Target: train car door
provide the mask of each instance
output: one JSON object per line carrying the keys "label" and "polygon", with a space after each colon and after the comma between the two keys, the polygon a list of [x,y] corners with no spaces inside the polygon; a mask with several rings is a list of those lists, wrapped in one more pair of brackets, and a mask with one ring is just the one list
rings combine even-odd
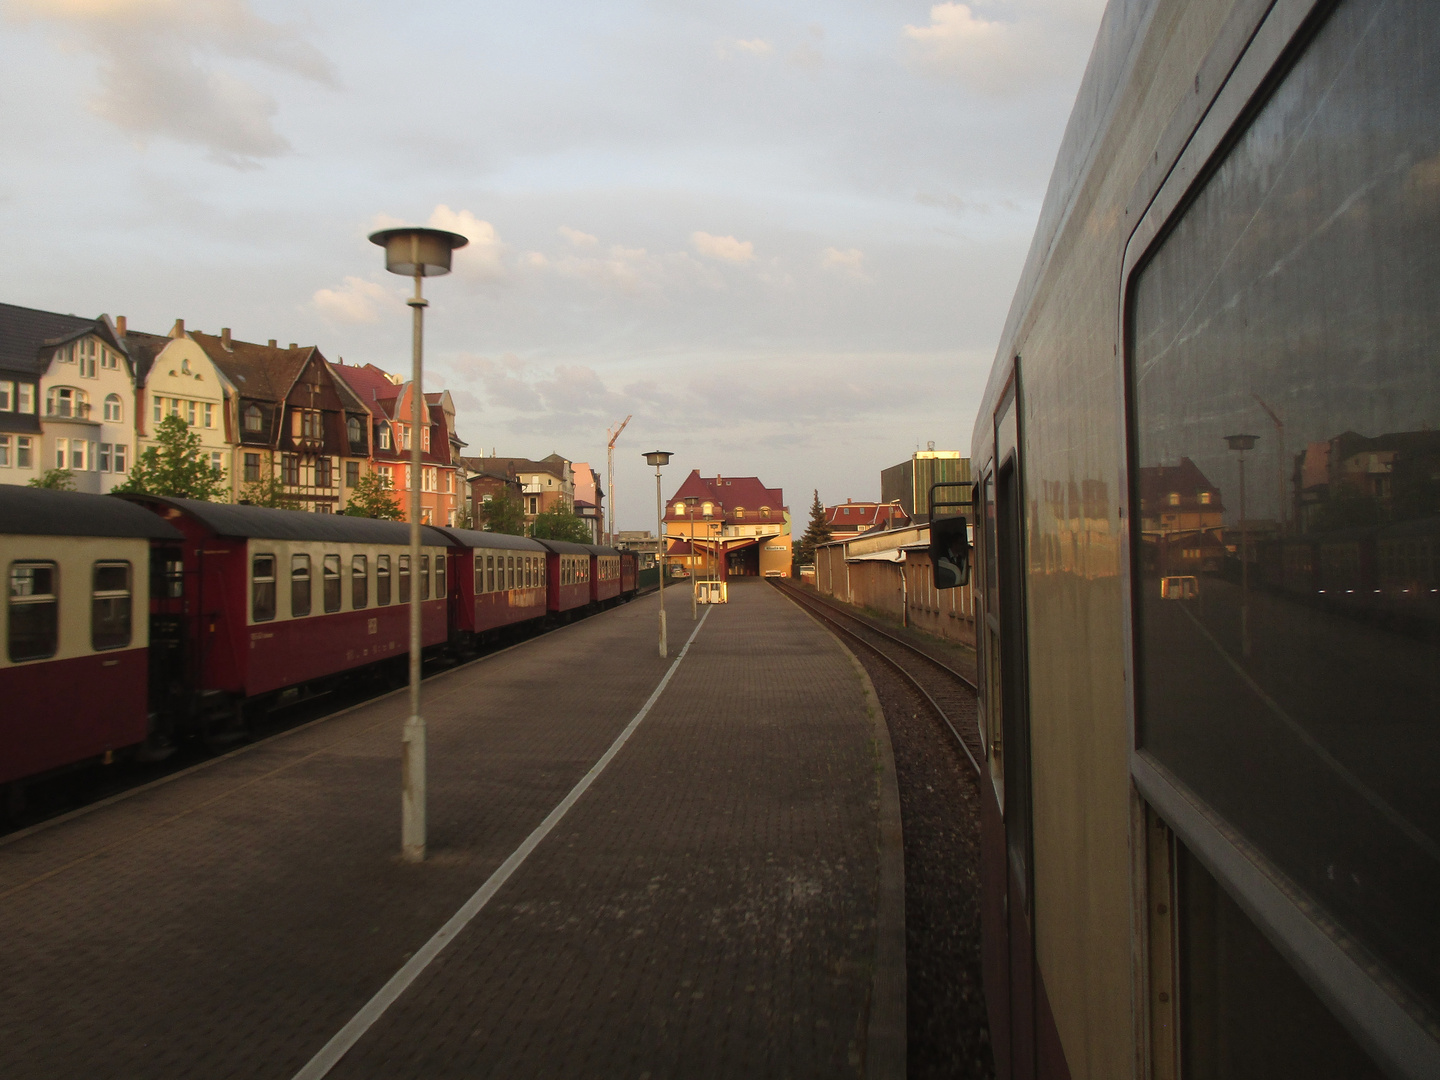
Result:
{"label": "train car door", "polygon": [[1017,370],[996,414],[995,446],[993,554],[997,585],[999,710],[1006,873],[1006,915],[1008,946],[1010,1080],[1032,1080],[1036,1075],[1036,981],[1034,935],[1031,759],[1026,648],[1023,479],[1020,454]]}

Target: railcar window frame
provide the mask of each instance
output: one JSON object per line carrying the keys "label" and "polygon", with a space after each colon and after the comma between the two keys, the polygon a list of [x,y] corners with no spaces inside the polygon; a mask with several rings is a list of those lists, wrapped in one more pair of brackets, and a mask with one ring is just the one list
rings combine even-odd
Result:
{"label": "railcar window frame", "polygon": [[409,604],[411,597],[412,582],[411,565],[411,558],[409,554],[402,554],[397,557],[398,603],[403,604]]}
{"label": "railcar window frame", "polygon": [[322,602],[323,612],[327,614],[340,612],[343,603],[342,598],[341,565],[339,553],[329,553],[322,556]]}
{"label": "railcar window frame", "polygon": [[[96,652],[127,648],[131,645],[133,637],[133,566],[129,560],[96,560],[92,567],[91,647]],[[102,582],[101,577],[105,571],[121,571],[120,581]]]}
{"label": "railcar window frame", "polygon": [[290,614],[292,618],[308,617],[313,611],[312,558],[308,553],[292,553],[290,571]]}
{"label": "railcar window frame", "polygon": [[[59,645],[60,568],[57,560],[16,559],[10,563],[7,572],[7,654],[11,662],[18,663],[49,659],[57,654]],[[17,652],[17,646],[25,640],[15,632],[29,621],[36,623],[29,635],[33,643],[28,649]],[[36,571],[49,573],[48,583],[37,580]],[[44,592],[38,590],[41,584],[48,586]]]}
{"label": "railcar window frame", "polygon": [[419,576],[420,602],[428,602],[431,598],[431,558],[429,554],[420,555]]}
{"label": "railcar window frame", "polygon": [[[277,598],[277,561],[274,553],[256,553],[251,556],[251,622],[272,622],[276,618]],[[268,570],[262,575],[260,565],[263,561],[268,563]]]}
{"label": "railcar window frame", "polygon": [[376,555],[376,607],[390,606],[391,602],[391,557],[389,553]]}
{"label": "railcar window frame", "polygon": [[444,599],[447,594],[447,556],[443,551],[435,555],[434,582],[434,595],[436,599]]}
{"label": "railcar window frame", "polygon": [[356,553],[352,555],[351,568],[352,589],[351,604],[352,610],[360,610],[368,608],[369,578],[368,555]]}

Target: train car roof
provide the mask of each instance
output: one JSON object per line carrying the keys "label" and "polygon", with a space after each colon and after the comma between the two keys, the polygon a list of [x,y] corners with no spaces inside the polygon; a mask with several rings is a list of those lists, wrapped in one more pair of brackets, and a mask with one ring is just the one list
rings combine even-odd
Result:
{"label": "train car roof", "polygon": [[0,535],[125,537],[167,540],[183,540],[182,534],[170,524],[144,508],[121,498],[103,495],[6,485],[0,485]]}
{"label": "train car roof", "polygon": [[438,531],[450,538],[454,545],[470,548],[540,551],[545,550],[541,543],[531,538],[487,531],[463,529],[452,527],[436,527]]}
{"label": "train car roof", "polygon": [[597,555],[620,555],[620,549],[611,546],[601,545],[583,545]]}
{"label": "train car roof", "polygon": [[[261,539],[402,545],[409,543],[409,527],[407,523],[331,514],[324,514],[147,495],[135,495],[123,497],[169,509],[165,516],[184,514],[195,519],[219,536]],[[432,526],[422,526],[422,545],[448,547],[451,540]]]}
{"label": "train car roof", "polygon": [[591,546],[555,539],[537,539],[537,541],[547,549],[558,554],[590,554],[593,550]]}

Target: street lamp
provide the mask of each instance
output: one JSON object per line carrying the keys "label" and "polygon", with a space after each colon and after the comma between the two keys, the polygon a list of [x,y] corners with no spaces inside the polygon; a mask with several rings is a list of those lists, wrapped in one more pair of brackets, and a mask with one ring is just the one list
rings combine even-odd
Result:
{"label": "street lamp", "polygon": [[1240,551],[1242,570],[1241,633],[1241,646],[1242,656],[1248,659],[1251,654],[1251,647],[1248,622],[1248,533],[1244,463],[1244,453],[1253,448],[1259,437],[1252,434],[1239,434],[1224,437],[1229,449],[1238,453],[1241,540]]}
{"label": "street lamp", "polygon": [[695,545],[694,516],[696,507],[699,502],[698,496],[689,496],[684,499],[688,507],[690,528],[689,533],[689,541],[691,548],[690,558],[692,567],[691,578],[692,608],[692,622],[698,619],[697,595],[698,591],[698,576],[694,571]]}
{"label": "street lamp", "polygon": [[407,862],[423,862],[426,850],[426,730],[421,708],[422,611],[417,577],[420,570],[421,528],[422,427],[424,414],[422,345],[423,339],[423,310],[427,304],[422,295],[422,277],[443,275],[451,271],[452,251],[469,243],[466,236],[430,228],[393,228],[370,234],[369,241],[384,248],[388,272],[414,277],[414,296],[406,302],[413,309],[411,411],[410,546],[411,579],[409,665],[410,711],[402,736],[402,855]]}
{"label": "street lamp", "polygon": [[657,510],[657,559],[659,567],[659,656],[663,659],[667,658],[666,615],[664,606],[663,591],[665,572],[663,525],[663,502],[661,490],[661,467],[668,463],[673,453],[662,451],[654,451],[644,454],[647,464],[655,466],[656,476]]}

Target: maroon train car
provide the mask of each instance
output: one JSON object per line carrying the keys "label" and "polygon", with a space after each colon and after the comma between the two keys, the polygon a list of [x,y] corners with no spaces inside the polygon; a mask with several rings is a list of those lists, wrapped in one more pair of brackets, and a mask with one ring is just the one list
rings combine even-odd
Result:
{"label": "maroon train car", "polygon": [[619,598],[622,592],[621,569],[621,558],[619,550],[612,547],[593,545],[587,545],[591,553],[592,564],[591,603],[606,604]]}
{"label": "maroon train car", "polygon": [[546,549],[547,607],[550,614],[558,616],[585,609],[591,601],[592,557],[590,546],[560,540],[543,539],[536,541]]}
{"label": "maroon train car", "polygon": [[534,539],[497,533],[451,528],[439,529],[450,541],[452,591],[451,602],[451,629],[455,634],[475,636],[546,616],[547,549]]}
{"label": "maroon train car", "polygon": [[[174,639],[178,645],[167,673],[170,686],[184,686],[191,709],[210,710],[408,654],[408,606],[412,583],[422,598],[422,642],[427,648],[447,642],[447,537],[432,527],[423,528],[420,566],[411,570],[408,525],[396,522],[140,495],[124,497],[155,512],[183,533],[180,556],[183,587]],[[155,600],[157,620],[177,613],[174,601]]]}
{"label": "maroon train car", "polygon": [[622,550],[619,554],[620,560],[620,587],[622,596],[630,597],[638,590],[638,558],[635,552]]}
{"label": "maroon train car", "polygon": [[149,592],[152,543],[179,543],[180,532],[145,510],[108,496],[0,485],[0,562],[7,578],[7,601],[0,615],[0,636],[6,641],[0,662],[0,785],[94,758],[144,742],[148,734],[149,627],[143,601]]}

